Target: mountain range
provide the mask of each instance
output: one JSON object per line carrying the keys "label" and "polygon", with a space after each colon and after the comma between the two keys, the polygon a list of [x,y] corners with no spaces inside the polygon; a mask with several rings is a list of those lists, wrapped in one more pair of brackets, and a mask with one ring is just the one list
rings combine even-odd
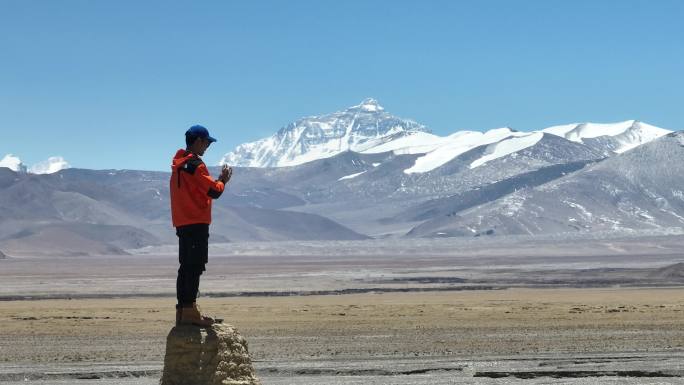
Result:
{"label": "mountain range", "polygon": [[244,167],[274,167],[293,166],[319,159],[331,157],[347,151],[369,154],[385,153],[391,151],[396,154],[423,154],[404,173],[425,173],[435,169],[464,153],[477,147],[488,146],[483,155],[471,163],[470,167],[475,168],[487,162],[535,145],[546,134],[562,137],[570,141],[583,144],[607,156],[623,152],[664,135],[671,131],[633,120],[611,124],[580,123],[549,127],[543,130],[520,132],[507,127],[492,129],[485,132],[475,131],[460,131],[444,137],[432,134],[428,128],[412,120],[399,118],[387,113],[377,100],[370,98],[358,105],[330,114],[303,118],[282,128],[274,135],[257,141],[243,144],[224,156],[219,164]]}
{"label": "mountain range", "polygon": [[[409,211],[412,215],[421,215],[429,219],[412,229],[407,236],[448,236],[492,234],[542,234],[580,231],[603,232],[609,231],[662,230],[681,227],[684,223],[684,198],[681,160],[684,153],[684,132],[676,132],[616,156],[597,162],[593,162],[580,170],[550,180],[541,184],[528,183],[526,188],[520,188],[495,200],[491,200],[462,210],[465,193],[429,202]],[[444,214],[435,217],[425,216],[425,209]],[[551,170],[543,169],[538,174],[546,174]]]}
{"label": "mountain range", "polygon": [[[233,178],[225,194],[215,203],[212,242],[417,237],[487,236],[529,234],[555,234],[609,232],[629,235],[643,231],[666,232],[684,227],[684,184],[681,179],[684,156],[684,135],[634,120],[611,124],[578,123],[525,132],[502,127],[484,132],[461,131],[445,137],[434,135],[422,124],[390,115],[376,100],[368,99],[357,105],[336,113],[301,119],[280,129],[274,136],[240,146],[221,161],[234,166]],[[167,172],[67,169],[43,176],[0,167],[0,251],[7,255],[56,254],[116,254],[135,248],[176,242],[170,223]]]}

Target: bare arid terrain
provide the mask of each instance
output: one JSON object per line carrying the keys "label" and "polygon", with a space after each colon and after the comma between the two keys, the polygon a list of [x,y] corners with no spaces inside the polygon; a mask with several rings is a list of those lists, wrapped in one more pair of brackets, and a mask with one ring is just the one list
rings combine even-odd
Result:
{"label": "bare arid terrain", "polygon": [[[542,251],[519,243],[489,247],[433,243],[427,253],[402,255],[380,252],[402,247],[368,243],[365,252],[351,253],[344,244],[303,244],[289,255],[292,244],[237,246],[212,258],[203,279],[200,303],[205,311],[224,318],[247,338],[254,363],[264,384],[360,384],[601,383],[663,384],[684,383],[684,290],[678,238],[584,242],[575,248],[557,243]],[[166,336],[173,325],[175,260],[172,252],[158,251],[110,257],[47,258],[11,257],[0,262],[0,384],[155,384],[159,380]]]}

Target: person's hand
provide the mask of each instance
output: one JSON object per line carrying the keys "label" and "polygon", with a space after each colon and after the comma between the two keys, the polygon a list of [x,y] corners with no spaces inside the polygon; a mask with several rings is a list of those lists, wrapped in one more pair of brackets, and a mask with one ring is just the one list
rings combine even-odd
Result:
{"label": "person's hand", "polygon": [[228,183],[231,178],[232,174],[232,168],[227,165],[224,164],[221,171],[221,175],[218,179],[224,183],[224,185]]}

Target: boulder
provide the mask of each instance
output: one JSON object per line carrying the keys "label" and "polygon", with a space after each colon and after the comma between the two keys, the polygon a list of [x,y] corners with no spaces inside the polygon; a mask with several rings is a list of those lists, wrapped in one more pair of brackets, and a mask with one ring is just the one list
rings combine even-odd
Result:
{"label": "boulder", "polygon": [[206,328],[189,325],[183,325],[172,328],[167,338],[166,350],[161,385],[261,385],[252,364],[248,351],[247,342],[237,331],[233,326],[221,323]]}

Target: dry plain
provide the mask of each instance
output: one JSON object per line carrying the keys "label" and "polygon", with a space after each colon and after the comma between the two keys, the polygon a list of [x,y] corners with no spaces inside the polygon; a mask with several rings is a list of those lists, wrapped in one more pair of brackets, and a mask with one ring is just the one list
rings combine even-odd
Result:
{"label": "dry plain", "polygon": [[[501,248],[479,249],[476,259],[471,251],[459,255],[449,244],[422,255],[389,256],[368,248],[367,257],[338,252],[316,257],[301,250],[293,255],[225,255],[213,259],[202,284],[204,292],[200,302],[206,311],[223,317],[247,336],[255,365],[265,384],[440,384],[463,383],[684,383],[684,289],[680,283],[682,257],[676,247],[655,239],[627,248],[619,242],[610,242],[599,255],[572,254],[569,247],[548,250],[546,258],[527,251],[500,256]],[[173,325],[173,254],[47,259],[20,255],[0,262],[0,277],[4,282],[0,293],[0,383],[149,384],[158,381],[166,335]]]}

